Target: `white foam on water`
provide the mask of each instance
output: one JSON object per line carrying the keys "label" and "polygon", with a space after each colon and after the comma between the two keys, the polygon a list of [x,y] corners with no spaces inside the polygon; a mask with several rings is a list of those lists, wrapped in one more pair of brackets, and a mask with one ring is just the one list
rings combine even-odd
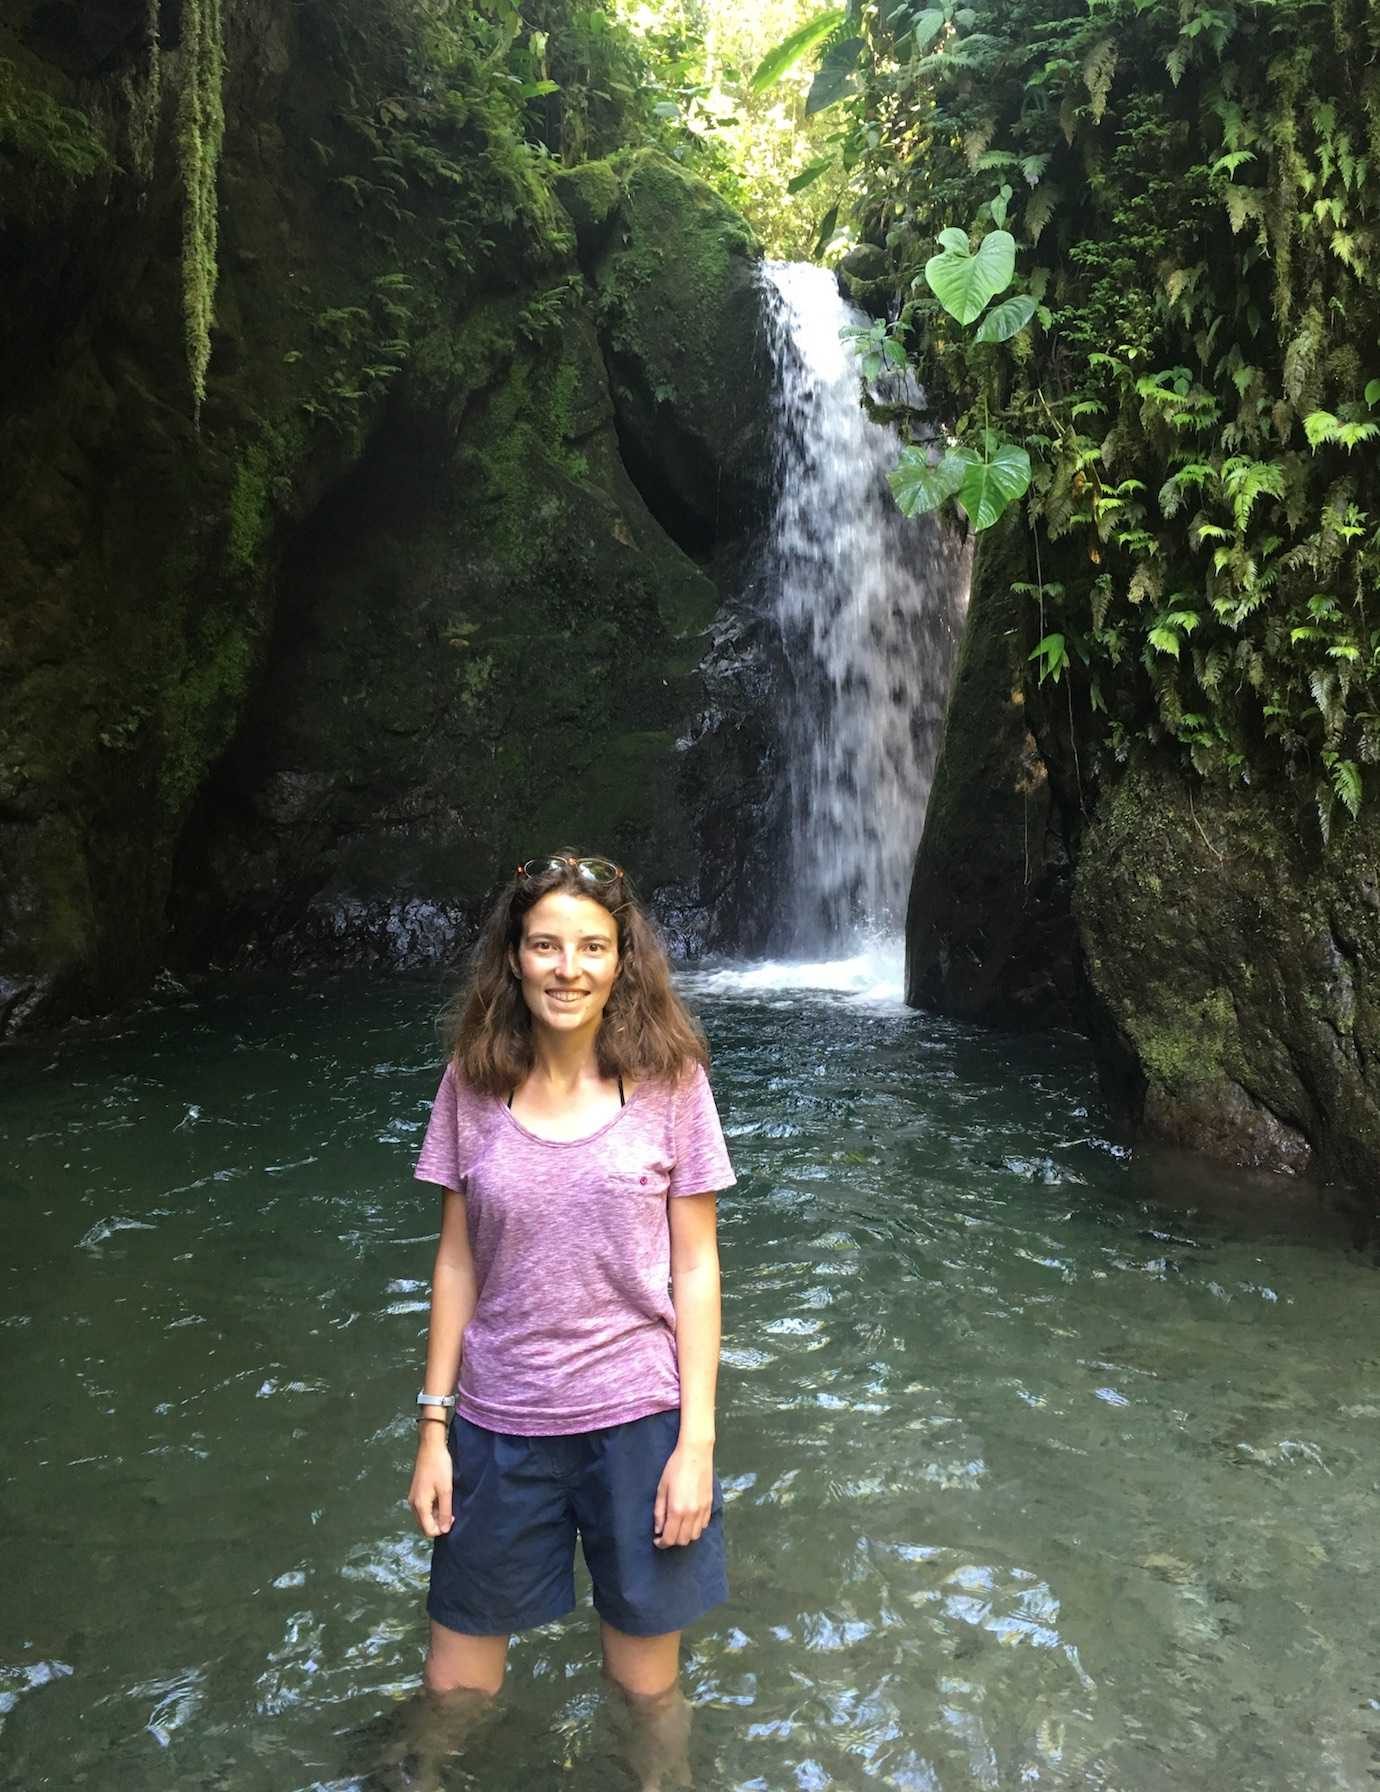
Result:
{"label": "white foam on water", "polygon": [[849,955],[821,960],[775,960],[711,964],[678,973],[677,981],[689,997],[724,997],[746,999],[785,1000],[811,996],[841,996],[854,1006],[904,1013],[904,948],[898,940],[870,944]]}

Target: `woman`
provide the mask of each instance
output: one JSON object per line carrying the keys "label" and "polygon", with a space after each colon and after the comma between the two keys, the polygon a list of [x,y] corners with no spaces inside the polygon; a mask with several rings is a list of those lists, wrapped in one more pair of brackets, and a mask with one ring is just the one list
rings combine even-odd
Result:
{"label": "woman", "polygon": [[704,1035],[671,988],[668,960],[623,871],[605,859],[562,853],[523,864],[492,910],[476,948],[469,988],[455,1008],[451,1051],[415,1174],[443,1187],[418,1451],[408,1503],[433,1546],[425,1685],[433,1694],[496,1694],[502,1682],[509,1635],[571,1611],[576,1534],[593,1580],[605,1670],[641,1717],[644,1740],[660,1737],[661,1767],[647,1765],[644,1786],[658,1785],[669,1754],[684,1756],[685,1709],[677,1687],[680,1630],[726,1596],[720,1490],[712,1467],[720,1312],[715,1193],[735,1182],[706,1075]]}

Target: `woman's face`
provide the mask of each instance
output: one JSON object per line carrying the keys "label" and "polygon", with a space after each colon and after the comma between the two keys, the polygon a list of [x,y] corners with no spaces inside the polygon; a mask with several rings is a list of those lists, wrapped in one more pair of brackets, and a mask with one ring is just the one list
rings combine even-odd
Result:
{"label": "woman's face", "polygon": [[601,904],[587,897],[553,891],[534,905],[524,917],[522,944],[516,953],[510,952],[510,963],[521,982],[522,994],[535,1024],[562,1034],[596,1030],[619,971],[616,919]]}

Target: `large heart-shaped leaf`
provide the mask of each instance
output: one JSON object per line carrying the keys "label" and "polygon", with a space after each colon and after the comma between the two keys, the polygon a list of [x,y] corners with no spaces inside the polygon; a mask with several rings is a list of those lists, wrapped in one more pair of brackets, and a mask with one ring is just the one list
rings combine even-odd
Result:
{"label": "large heart-shaped leaf", "polygon": [[950,452],[953,458],[962,457],[965,464],[963,478],[955,495],[975,530],[982,531],[994,525],[1010,503],[1024,495],[1030,484],[1031,468],[1029,455],[1024,449],[988,430],[983,432],[981,453],[963,446]]}
{"label": "large heart-shaped leaf", "polygon": [[847,15],[847,7],[835,7],[814,16],[768,53],[759,64],[749,83],[751,92],[760,92],[772,86],[800,60],[832,34],[844,21]]}
{"label": "large heart-shaped leaf", "polygon": [[949,229],[940,240],[946,244],[942,253],[931,258],[925,266],[925,279],[943,307],[962,324],[971,323],[982,311],[990,300],[1010,283],[1014,273],[1015,241],[1009,232],[1002,230],[989,231],[974,253],[958,246],[959,231]]}
{"label": "large heart-shaped leaf", "polygon": [[859,36],[836,41],[827,51],[814,78],[806,103],[806,115],[813,115],[832,106],[854,88],[853,73],[865,44]]}
{"label": "large heart-shaped leaf", "polygon": [[980,343],[994,343],[1007,341],[1030,322],[1037,308],[1037,301],[1029,295],[1017,295],[994,307],[983,319],[974,339]]}
{"label": "large heart-shaped leaf", "polygon": [[908,517],[937,509],[958,492],[966,472],[966,465],[950,451],[936,464],[931,464],[925,448],[908,445],[902,448],[897,466],[887,476],[899,509]]}

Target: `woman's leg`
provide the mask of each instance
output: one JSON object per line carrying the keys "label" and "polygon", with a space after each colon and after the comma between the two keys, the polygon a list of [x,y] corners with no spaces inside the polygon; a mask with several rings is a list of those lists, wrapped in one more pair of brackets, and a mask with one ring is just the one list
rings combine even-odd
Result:
{"label": "woman's leg", "polygon": [[630,1761],[639,1780],[640,1792],[661,1792],[665,1789],[690,1786],[689,1744],[690,1708],[678,1683],[680,1631],[645,1638],[628,1635],[602,1620],[601,1641],[605,1674],[617,1688],[629,1720],[628,1748]]}
{"label": "woman's leg", "polygon": [[392,1792],[403,1787],[409,1792],[439,1792],[446,1763],[464,1749],[475,1729],[489,1713],[504,1679],[508,1636],[466,1636],[433,1621],[422,1687],[393,1711],[370,1751],[370,1774],[363,1783],[373,1792]]}
{"label": "woman's leg", "polygon": [[432,1694],[444,1696],[464,1691],[494,1697],[503,1684],[509,1639],[507,1635],[477,1636],[460,1633],[433,1620],[423,1678],[426,1689]]}
{"label": "woman's leg", "polygon": [[433,1620],[421,1691],[399,1708],[394,1737],[384,1762],[404,1771],[403,1785],[418,1792],[429,1792],[441,1786],[445,1763],[462,1752],[475,1729],[491,1709],[504,1677],[508,1636],[472,1636],[453,1631]]}

